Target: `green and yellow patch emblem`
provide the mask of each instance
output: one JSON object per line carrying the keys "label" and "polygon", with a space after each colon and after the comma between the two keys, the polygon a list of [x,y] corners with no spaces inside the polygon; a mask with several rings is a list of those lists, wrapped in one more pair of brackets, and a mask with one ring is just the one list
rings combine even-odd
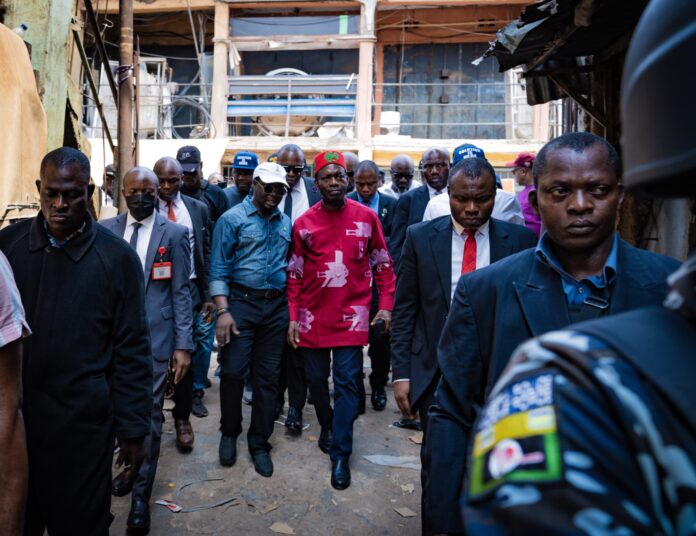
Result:
{"label": "green and yellow patch emblem", "polygon": [[562,458],[557,432],[556,412],[553,403],[553,374],[544,374],[515,382],[504,389],[487,403],[476,428],[469,475],[469,497],[474,498],[506,482],[537,482],[559,481],[562,476]]}

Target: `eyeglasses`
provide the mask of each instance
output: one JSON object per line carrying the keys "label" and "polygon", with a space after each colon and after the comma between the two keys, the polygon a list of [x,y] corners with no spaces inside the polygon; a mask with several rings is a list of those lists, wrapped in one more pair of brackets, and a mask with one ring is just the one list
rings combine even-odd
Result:
{"label": "eyeglasses", "polygon": [[349,171],[347,169],[345,173],[348,178],[353,178],[355,173],[355,171],[353,170]]}
{"label": "eyeglasses", "polygon": [[414,175],[413,173],[407,173],[397,172],[393,170],[390,170],[393,177],[393,178],[397,179],[404,178],[408,179],[412,179]]}
{"label": "eyeglasses", "polygon": [[255,181],[263,190],[267,194],[273,194],[279,196],[283,196],[288,192],[288,188],[285,185],[276,183],[272,184],[264,184],[258,177]]}
{"label": "eyeglasses", "polygon": [[305,167],[303,166],[282,166],[286,172],[286,173],[290,174],[293,170],[296,175],[301,175],[304,171]]}

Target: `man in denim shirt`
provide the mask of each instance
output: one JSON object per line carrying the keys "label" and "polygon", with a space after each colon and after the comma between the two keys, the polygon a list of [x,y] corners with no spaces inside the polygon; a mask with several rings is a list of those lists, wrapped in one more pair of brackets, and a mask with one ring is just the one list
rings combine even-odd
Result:
{"label": "man in denim shirt", "polygon": [[253,393],[252,416],[247,438],[256,471],[263,476],[270,477],[274,470],[269,453],[271,446],[268,441],[273,431],[280,365],[288,323],[288,310],[286,290],[286,271],[291,228],[290,218],[278,210],[278,205],[288,190],[285,170],[276,163],[264,162],[254,169],[251,196],[224,214],[216,224],[211,257],[210,288],[217,310],[216,337],[221,350],[221,439],[219,449],[220,463],[225,466],[235,465],[236,457],[236,440],[242,431],[241,403],[245,378],[251,366]]}

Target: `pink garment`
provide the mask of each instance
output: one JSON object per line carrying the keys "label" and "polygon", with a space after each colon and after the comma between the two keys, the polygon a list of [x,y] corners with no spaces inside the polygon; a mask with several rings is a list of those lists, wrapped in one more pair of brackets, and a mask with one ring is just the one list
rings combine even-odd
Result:
{"label": "pink garment", "polygon": [[299,322],[300,346],[314,348],[368,345],[370,304],[372,297],[371,285],[373,274],[379,291],[379,308],[392,311],[395,290],[395,276],[380,222],[374,211],[350,199],[346,199],[344,207],[337,211],[326,210],[321,202],[317,203],[296,220],[292,233],[291,257],[288,266],[288,296],[290,320]]}
{"label": "pink garment", "polygon": [[526,227],[534,232],[539,239],[541,228],[541,221],[539,216],[529,201],[529,194],[536,189],[533,184],[527,186],[517,194],[518,202],[520,203]]}

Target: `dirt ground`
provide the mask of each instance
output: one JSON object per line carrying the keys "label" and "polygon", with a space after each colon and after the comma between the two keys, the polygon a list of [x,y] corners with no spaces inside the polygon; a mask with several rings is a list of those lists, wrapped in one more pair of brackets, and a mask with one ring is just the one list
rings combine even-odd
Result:
{"label": "dirt ground", "polygon": [[[309,535],[392,535],[407,536],[420,534],[420,474],[417,469],[388,467],[372,463],[363,456],[376,455],[410,457],[418,464],[419,446],[409,438],[417,439],[418,433],[391,426],[399,417],[390,384],[387,389],[388,405],[384,411],[376,412],[369,402],[369,383],[365,380],[368,393],[367,412],[355,421],[353,454],[351,460],[352,484],[347,490],[337,491],[330,486],[330,460],[316,445],[320,430],[312,405],[304,408],[304,422],[310,426],[298,437],[289,436],[282,425],[277,424],[271,440],[274,475],[269,479],[255,473],[246,445],[246,434],[251,408],[244,405],[244,434],[238,439],[238,462],[231,468],[222,467],[218,462],[219,422],[219,380],[213,377],[211,368],[212,387],[206,391],[205,402],[211,415],[205,418],[191,417],[195,435],[195,447],[190,454],[181,454],[175,449],[173,423],[170,413],[166,411],[161,456],[151,503],[151,535],[286,534]],[[130,506],[130,496],[113,498],[112,511],[116,517],[111,528],[111,534],[126,534],[125,525]],[[157,499],[170,499],[187,509],[235,499],[221,506],[190,512],[171,513],[166,507],[154,504]]]}

